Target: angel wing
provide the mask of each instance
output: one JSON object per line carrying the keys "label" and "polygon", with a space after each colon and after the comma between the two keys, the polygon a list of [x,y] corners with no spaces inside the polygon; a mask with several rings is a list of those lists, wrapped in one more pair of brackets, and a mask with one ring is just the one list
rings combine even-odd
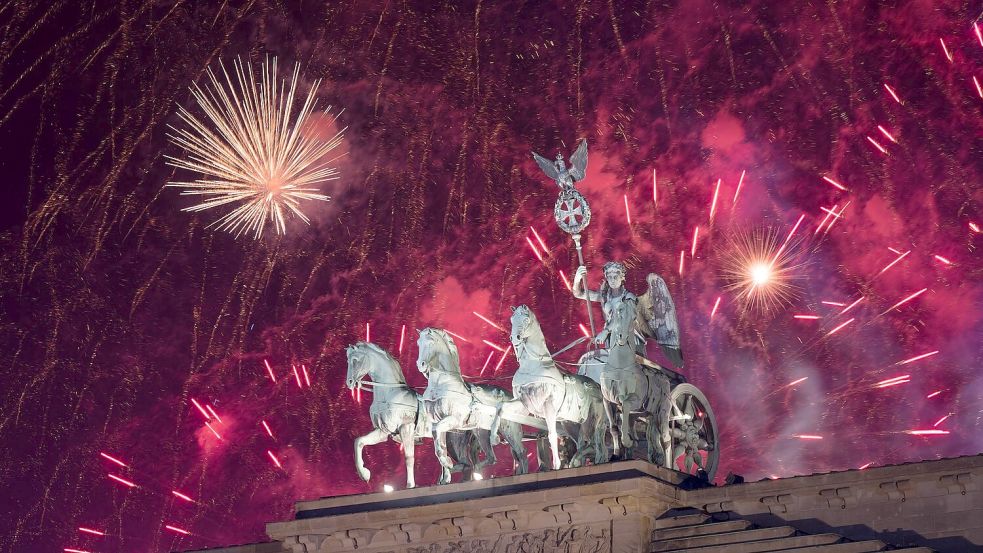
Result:
{"label": "angel wing", "polygon": [[570,176],[572,177],[574,181],[579,181],[585,178],[587,165],[587,142],[584,138],[580,143],[578,147],[572,155],[570,161],[572,166],[569,171]]}
{"label": "angel wing", "polygon": [[651,272],[646,279],[649,288],[644,295],[639,298],[639,306],[636,322],[637,329],[645,337],[654,339],[660,346],[666,357],[678,368],[682,368],[684,364],[680,344],[680,335],[675,306],[665,282],[660,276]]}
{"label": "angel wing", "polygon": [[552,161],[546,159],[534,152],[532,154],[537,164],[550,179],[557,180],[559,176],[558,170]]}

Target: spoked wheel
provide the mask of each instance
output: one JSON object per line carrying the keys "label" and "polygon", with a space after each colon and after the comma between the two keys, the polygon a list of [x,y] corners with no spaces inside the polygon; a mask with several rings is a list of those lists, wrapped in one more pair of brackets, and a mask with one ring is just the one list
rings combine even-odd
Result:
{"label": "spoked wheel", "polygon": [[712,482],[718,467],[719,453],[718,428],[710,404],[702,392],[696,387],[687,383],[682,383],[671,389],[668,427],[671,441],[666,448],[666,467],[693,475],[698,475],[700,470],[706,471],[708,481]]}

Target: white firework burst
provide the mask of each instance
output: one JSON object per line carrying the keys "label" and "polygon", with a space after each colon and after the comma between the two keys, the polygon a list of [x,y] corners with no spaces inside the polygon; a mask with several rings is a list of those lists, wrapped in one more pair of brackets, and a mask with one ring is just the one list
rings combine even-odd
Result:
{"label": "white firework burst", "polygon": [[[278,234],[285,233],[285,215],[292,214],[309,224],[309,219],[300,209],[303,200],[330,200],[314,185],[339,178],[337,168],[332,165],[337,158],[325,159],[326,155],[340,144],[345,128],[326,141],[309,128],[310,118],[316,107],[315,95],[320,81],[314,81],[299,111],[292,115],[299,74],[299,64],[295,65],[288,88],[286,80],[277,83],[277,61],[275,57],[261,65],[258,83],[250,65],[235,59],[233,66],[234,80],[220,62],[223,83],[210,68],[207,73],[209,82],[202,86],[194,84],[190,91],[204,115],[201,120],[184,107],[178,106],[178,115],[184,124],[181,128],[170,126],[169,140],[185,150],[185,157],[165,156],[168,165],[197,172],[202,176],[193,181],[169,181],[166,186],[182,188],[181,195],[200,196],[202,201],[181,211],[198,212],[230,204],[236,206],[209,225],[238,236],[251,231],[256,239],[260,238],[267,223],[272,222]],[[323,113],[330,113],[330,105]]]}

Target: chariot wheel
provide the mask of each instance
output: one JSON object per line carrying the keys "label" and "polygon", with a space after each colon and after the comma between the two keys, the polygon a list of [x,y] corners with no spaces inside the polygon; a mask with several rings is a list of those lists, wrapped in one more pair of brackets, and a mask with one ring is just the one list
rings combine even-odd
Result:
{"label": "chariot wheel", "polygon": [[688,383],[682,383],[671,389],[668,423],[669,442],[666,447],[666,467],[695,476],[701,470],[705,471],[709,482],[713,481],[718,467],[719,455],[718,427],[708,400],[698,388]]}

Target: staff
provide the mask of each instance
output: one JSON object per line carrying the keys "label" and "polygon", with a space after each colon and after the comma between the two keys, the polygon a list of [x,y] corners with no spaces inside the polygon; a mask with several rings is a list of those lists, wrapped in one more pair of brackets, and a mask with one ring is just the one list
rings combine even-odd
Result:
{"label": "staff", "polygon": [[[533,152],[533,158],[546,175],[553,179],[560,188],[560,193],[554,208],[554,217],[561,230],[571,235],[577,251],[580,266],[584,265],[581,241],[581,233],[588,227],[591,217],[591,210],[584,196],[576,190],[575,183],[585,178],[587,163],[587,142],[584,138],[570,158],[571,167],[567,167],[561,154],[557,154],[556,159],[552,162]],[[585,298],[592,342],[596,335],[589,295]],[[585,287],[589,288],[585,279]]]}

